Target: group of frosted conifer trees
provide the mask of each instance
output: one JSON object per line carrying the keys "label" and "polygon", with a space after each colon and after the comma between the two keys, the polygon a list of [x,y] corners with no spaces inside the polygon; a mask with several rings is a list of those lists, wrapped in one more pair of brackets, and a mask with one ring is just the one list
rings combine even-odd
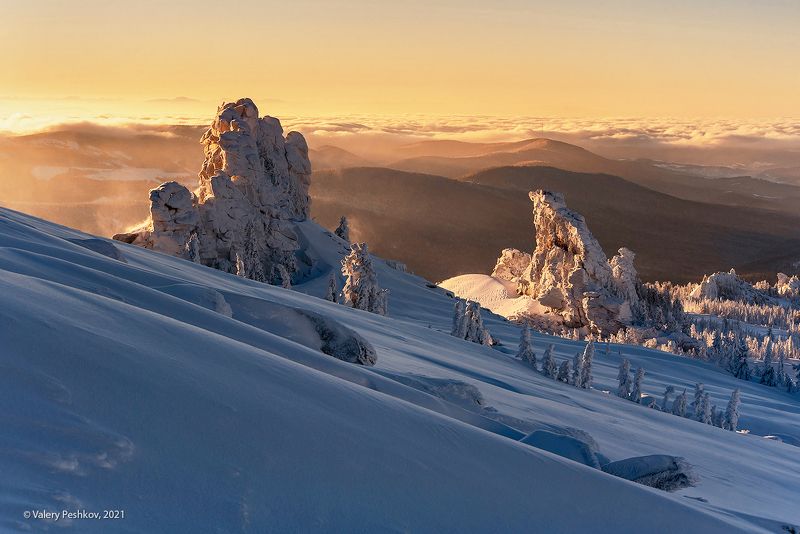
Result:
{"label": "group of frosted conifer trees", "polygon": [[[734,390],[725,410],[718,410],[716,406],[711,404],[710,395],[705,391],[703,383],[696,383],[693,401],[689,404],[686,389],[671,402],[671,397],[676,391],[673,385],[666,386],[660,405],[654,398],[648,398],[646,406],[681,417],[689,417],[699,422],[716,426],[733,431],[738,430],[739,408],[741,401],[739,388]],[[638,368],[633,379],[631,377],[631,369],[629,360],[624,357],[619,367],[617,396],[642,405],[644,397],[642,388],[645,372],[642,366]]]}
{"label": "group of frosted conifer trees", "polygon": [[[617,395],[621,398],[640,404],[647,398],[646,406],[682,417],[690,417],[699,422],[734,431],[738,430],[739,411],[741,397],[739,388],[734,390],[725,409],[721,410],[711,403],[710,396],[701,383],[695,384],[694,401],[689,404],[686,389],[673,400],[672,396],[676,390],[672,385],[666,387],[660,404],[654,399],[643,395],[643,387],[645,370],[640,366],[632,376],[630,361],[624,357],[619,367]],[[590,389],[592,385],[592,368],[595,352],[595,341],[589,341],[582,352],[578,352],[572,361],[567,358],[558,366],[553,355],[555,345],[549,344],[544,353],[540,367],[533,345],[530,327],[526,324],[522,327],[517,357],[545,376],[583,389]],[[608,355],[610,345],[606,344],[606,354]]]}

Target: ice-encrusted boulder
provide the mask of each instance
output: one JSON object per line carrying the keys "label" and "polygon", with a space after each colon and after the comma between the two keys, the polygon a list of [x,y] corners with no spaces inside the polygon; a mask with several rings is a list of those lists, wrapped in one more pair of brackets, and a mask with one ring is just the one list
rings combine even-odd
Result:
{"label": "ice-encrusted boulder", "polygon": [[245,98],[232,103],[221,104],[210,126],[201,138],[205,156],[199,175],[199,187],[193,192],[177,182],[167,182],[150,192],[150,218],[132,232],[114,235],[116,239],[173,255],[189,257],[206,265],[270,283],[287,283],[286,276],[295,277],[300,268],[297,262],[298,241],[293,222],[305,220],[309,212],[308,186],[311,169],[306,141],[300,133],[291,132],[285,137],[279,120],[269,116],[259,117],[259,112],[252,100]]}
{"label": "ice-encrusted boulder", "polygon": [[490,276],[518,284],[520,278],[531,262],[531,255],[517,249],[507,248],[502,251]]}
{"label": "ice-encrusted boulder", "polygon": [[536,246],[528,266],[519,277],[517,289],[518,293],[536,298],[544,306],[561,316],[565,325],[572,328],[587,328],[604,334],[616,332],[631,320],[631,305],[637,303],[636,290],[637,275],[633,265],[634,254],[626,249],[622,249],[611,265],[600,245],[590,231],[583,216],[567,208],[563,194],[538,190],[529,193],[533,204],[533,217],[536,233]]}
{"label": "ice-encrusted boulder", "polygon": [[754,287],[748,282],[740,278],[733,268],[728,272],[718,272],[711,275],[704,276],[702,281],[696,285],[690,294],[690,297],[699,299],[704,298],[714,300],[726,300],[739,301],[754,304],[766,304],[774,301],[770,296]]}

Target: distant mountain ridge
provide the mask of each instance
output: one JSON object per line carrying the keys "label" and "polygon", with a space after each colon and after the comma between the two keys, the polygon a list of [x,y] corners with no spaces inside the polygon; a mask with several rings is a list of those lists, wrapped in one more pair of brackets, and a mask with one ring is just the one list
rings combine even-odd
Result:
{"label": "distant mountain ridge", "polygon": [[388,167],[399,170],[436,174],[452,178],[461,178],[485,169],[510,166],[548,166],[575,172],[602,173],[611,174],[656,191],[687,200],[734,206],[758,207],[795,214],[800,203],[800,187],[768,181],[757,177],[744,176],[709,178],[680,171],[678,166],[669,168],[662,163],[648,160],[619,160],[609,159],[575,145],[545,138],[537,138],[513,143],[480,143],[429,141],[408,145],[404,151],[407,156],[389,164]]}
{"label": "distant mountain ridge", "polygon": [[350,217],[353,239],[366,241],[381,256],[403,260],[416,272],[435,281],[470,272],[490,272],[499,251],[508,247],[529,251],[535,246],[527,191],[541,188],[563,192],[571,206],[584,215],[608,255],[625,245],[637,253],[636,267],[645,280],[697,281],[703,274],[733,267],[745,274],[760,277],[776,275],[769,259],[784,251],[791,259],[793,249],[800,260],[800,217],[751,208],[740,208],[692,202],[660,193],[608,174],[577,173],[546,167],[502,167],[483,171],[460,180],[383,168],[355,168],[315,173],[310,191],[312,198],[312,216],[332,229],[342,214]]}

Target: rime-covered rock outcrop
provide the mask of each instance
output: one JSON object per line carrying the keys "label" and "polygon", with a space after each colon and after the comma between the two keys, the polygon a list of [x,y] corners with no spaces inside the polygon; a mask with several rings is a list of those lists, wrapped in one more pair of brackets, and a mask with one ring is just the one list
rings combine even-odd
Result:
{"label": "rime-covered rock outcrop", "polygon": [[491,276],[497,278],[518,284],[520,278],[531,263],[531,255],[517,249],[507,248],[502,251],[493,270]]}
{"label": "rime-covered rock outcrop", "polygon": [[627,304],[632,314],[631,319],[636,319],[642,312],[642,305],[638,291],[638,287],[640,283],[639,277],[634,265],[635,253],[626,247],[623,247],[618,250],[618,254],[613,257],[609,262],[612,273],[612,278],[617,295],[621,297]]}
{"label": "rime-covered rock outcrop", "polygon": [[614,333],[632,320],[632,306],[637,304],[636,284],[638,279],[633,264],[634,253],[623,248],[610,264],[600,245],[589,230],[583,216],[567,208],[563,194],[539,190],[529,193],[533,204],[534,223],[536,230],[536,248],[531,257],[531,262],[518,279],[518,292],[538,299],[541,304],[560,316],[566,326],[574,328],[587,328],[602,333]]}
{"label": "rime-covered rock outcrop", "polygon": [[789,276],[783,273],[777,273],[777,281],[775,285],[775,290],[781,297],[792,298],[800,298],[800,279],[797,275]]}
{"label": "rime-covered rock outcrop", "polygon": [[704,277],[702,281],[695,287],[689,295],[693,298],[704,298],[714,300],[731,300],[744,302],[752,304],[764,304],[771,303],[774,299],[764,292],[757,289],[752,285],[738,276],[733,268],[728,272],[718,272]]}
{"label": "rime-covered rock outcrop", "polygon": [[256,106],[248,97],[232,103],[225,103],[219,107],[215,118],[201,139],[205,156],[199,175],[199,187],[193,192],[177,182],[167,182],[150,192],[150,217],[142,226],[129,233],[114,235],[116,239],[173,255],[187,257],[206,265],[261,281],[286,284],[303,269],[298,260],[299,245],[293,222],[307,219],[309,211],[308,187],[311,170],[307,145],[301,133],[291,132],[285,137],[279,120],[269,116],[260,117]]}

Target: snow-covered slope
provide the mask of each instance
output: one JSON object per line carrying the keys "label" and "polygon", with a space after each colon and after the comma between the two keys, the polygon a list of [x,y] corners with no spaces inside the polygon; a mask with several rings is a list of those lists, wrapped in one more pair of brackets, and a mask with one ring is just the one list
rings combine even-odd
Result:
{"label": "snow-covered slope", "polygon": [[[377,262],[380,283],[391,290],[388,318],[354,310],[311,296],[323,294],[328,274],[342,255],[345,244],[310,221],[298,224],[301,237],[317,257],[315,279],[293,291],[254,282],[131,245],[99,239],[11,211],[1,210],[0,225],[0,530],[46,530],[52,523],[23,518],[24,510],[125,509],[124,520],[71,520],[78,532],[447,531],[656,532],[680,526],[697,532],[778,531],[783,524],[798,524],[800,448],[754,435],[769,433],[800,444],[800,411],[796,399],[756,384],[745,384],[706,365],[641,348],[621,347],[629,359],[647,369],[646,392],[658,395],[668,383],[681,389],[702,380],[719,406],[734,387],[743,387],[742,426],[752,435],[731,433],[649,409],[602,393],[614,385],[618,355],[596,355],[595,390],[584,391],[548,380],[512,358],[519,329],[493,315],[484,322],[504,346],[492,349],[449,337],[451,302],[443,290]],[[660,453],[685,457],[700,476],[700,486],[669,494],[632,483],[517,441],[535,428],[562,431],[569,426],[590,433],[609,460]],[[369,368],[341,361],[319,351],[319,337],[305,320],[310,313],[356,332],[374,347],[379,360]],[[574,355],[581,343],[536,336],[536,350],[554,341],[559,360]]]}

